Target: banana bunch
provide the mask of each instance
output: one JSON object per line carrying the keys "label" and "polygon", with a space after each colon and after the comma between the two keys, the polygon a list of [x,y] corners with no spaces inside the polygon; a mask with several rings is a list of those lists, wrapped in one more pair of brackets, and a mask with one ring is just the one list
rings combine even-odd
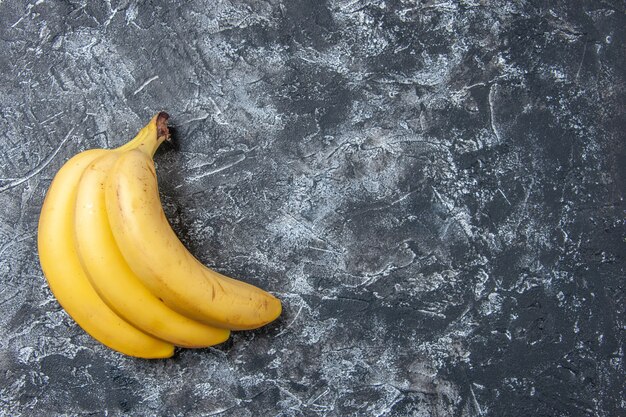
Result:
{"label": "banana bunch", "polygon": [[157,147],[170,136],[167,126],[168,115],[161,111],[131,141],[115,149],[91,149],[74,156],[56,174],[48,191],[41,212],[38,231],[38,247],[41,266],[52,291],[63,308],[90,335],[108,347],[127,355],[144,358],[166,358],[173,355],[174,346],[193,348],[212,346],[228,340],[231,330],[242,330],[258,328],[276,319],[281,313],[281,302],[268,293],[252,285],[227,277],[207,268],[186,249],[169,225],[161,205],[153,157]]}

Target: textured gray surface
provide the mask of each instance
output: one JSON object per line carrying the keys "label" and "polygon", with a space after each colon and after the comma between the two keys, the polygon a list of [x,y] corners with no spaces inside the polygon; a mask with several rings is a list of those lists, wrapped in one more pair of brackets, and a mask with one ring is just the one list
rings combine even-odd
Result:
{"label": "textured gray surface", "polygon": [[[0,9],[0,414],[8,416],[76,415],[409,416],[615,416],[624,413],[624,242],[626,21],[624,1],[535,2],[451,1],[194,1],[171,7],[164,3],[3,0]],[[284,315],[275,323],[259,331],[237,333],[229,342],[214,349],[180,351],[172,360],[150,362],[121,356],[87,337],[56,304],[39,269],[35,233],[40,206],[55,171],[72,155],[87,148],[117,146],[129,138],[159,109],[170,112],[176,132],[175,145],[163,146],[156,157],[166,211],[174,227],[194,254],[216,269],[269,289],[284,301]]]}

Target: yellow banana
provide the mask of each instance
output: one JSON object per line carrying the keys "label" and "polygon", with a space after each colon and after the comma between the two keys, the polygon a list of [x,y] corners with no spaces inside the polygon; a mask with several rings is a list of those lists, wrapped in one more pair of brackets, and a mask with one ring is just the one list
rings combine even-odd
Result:
{"label": "yellow banana", "polygon": [[214,326],[235,330],[258,328],[276,319],[281,314],[281,302],[270,294],[252,285],[222,275],[207,268],[187,250],[171,228],[162,209],[151,148],[145,148],[124,152],[115,163],[107,179],[105,190],[107,211],[111,228],[117,244],[131,269],[153,294],[163,300],[165,304],[183,315]]}
{"label": "yellow banana", "polygon": [[[84,268],[91,283],[103,300],[117,313],[136,327],[159,338],[183,347],[206,347],[221,343],[228,339],[231,331],[209,326],[190,319],[172,310],[150,292],[134,274],[124,259],[117,246],[110,227],[106,209],[104,187],[107,176],[113,165],[120,156],[120,152],[112,152],[98,158],[88,166],[82,176],[78,187],[76,205],[76,237],[78,252]],[[150,136],[157,137],[156,124],[148,125],[153,131]]]}
{"label": "yellow banana", "polygon": [[[122,319],[105,304],[91,285],[80,263],[74,235],[74,217],[77,188],[81,174],[90,163],[110,151],[98,149],[83,152],[70,159],[57,173],[47,193],[40,216],[38,231],[38,245],[41,267],[53,293],[61,305],[76,322],[90,335],[105,345],[127,355],[145,358],[165,358],[173,355],[173,345],[142,332]],[[151,142],[140,135],[134,140],[117,150],[126,150],[141,146],[149,146]]]}
{"label": "yellow banana", "polygon": [[164,358],[173,355],[174,344],[187,347],[203,347],[223,342],[229,337],[230,331],[257,328],[272,321],[281,314],[280,300],[258,288],[211,271],[192,256],[178,239],[166,219],[161,206],[152,156],[162,141],[169,136],[166,113],[158,113],[129,143],[112,150],[95,149],[81,153],[68,161],[57,173],[46,196],[39,221],[38,242],[41,267],[52,291],[62,306],[85,331],[108,347],[128,355],[146,358]]}

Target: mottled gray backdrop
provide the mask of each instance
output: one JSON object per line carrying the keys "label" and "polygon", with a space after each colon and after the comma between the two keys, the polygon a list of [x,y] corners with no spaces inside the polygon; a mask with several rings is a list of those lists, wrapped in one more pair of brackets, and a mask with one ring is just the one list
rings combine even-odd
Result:
{"label": "mottled gray backdrop", "polygon": [[[626,134],[626,6],[623,1],[357,0],[188,1],[183,2],[0,0],[0,415],[5,416],[100,415],[165,416],[614,416],[626,414],[624,394]],[[170,112],[176,140],[155,155],[168,219],[192,252],[212,268],[271,290],[285,303],[282,318],[262,330],[237,333],[227,344],[211,349],[179,351],[172,360],[148,361],[124,357],[91,340],[63,311],[51,295],[39,266],[36,245],[37,220],[44,195],[56,171],[72,155],[87,148],[116,146],[128,139],[160,109]]]}

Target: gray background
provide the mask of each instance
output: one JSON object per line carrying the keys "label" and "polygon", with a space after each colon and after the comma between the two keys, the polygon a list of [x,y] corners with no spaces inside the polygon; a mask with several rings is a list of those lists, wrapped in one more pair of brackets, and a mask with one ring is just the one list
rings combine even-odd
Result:
{"label": "gray background", "polygon": [[[164,2],[3,0],[0,11],[0,414],[8,416],[76,415],[383,416],[624,416],[624,277],[626,10],[624,1],[367,1],[194,1],[168,5]],[[159,109],[170,112],[176,140],[158,151],[156,159],[166,214],[188,248],[210,267],[273,291],[285,304],[281,319],[261,330],[237,333],[228,343],[212,349],[179,351],[172,360],[147,361],[124,357],[93,341],[59,308],[39,269],[36,246],[37,219],[44,195],[55,173],[69,157],[87,148],[116,146],[131,138]]]}

